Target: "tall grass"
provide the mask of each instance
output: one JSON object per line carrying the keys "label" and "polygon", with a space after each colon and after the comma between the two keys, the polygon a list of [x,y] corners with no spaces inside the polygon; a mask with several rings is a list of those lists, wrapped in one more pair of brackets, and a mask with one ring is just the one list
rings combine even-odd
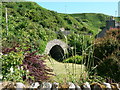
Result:
{"label": "tall grass", "polygon": [[[81,65],[79,68],[79,72],[78,73],[76,59],[74,62],[76,63],[72,63],[72,68],[70,71],[70,65],[69,61],[68,63],[63,63],[64,65],[65,70],[65,74],[66,76],[62,78],[64,79],[59,79],[61,78],[60,74],[59,76],[57,72],[56,74],[55,72],[57,80],[60,80],[60,82],[64,81],[62,82],[68,81],[76,83],[82,83],[86,81],[87,79],[88,81],[89,76],[93,69],[94,65],[93,54],[94,48],[93,46],[95,45],[93,45],[91,40],[91,45],[87,46],[89,45],[87,45],[86,36],[81,34],[78,34],[78,38],[79,37],[82,35],[82,39],[78,42],[82,43],[82,50],[79,52],[82,52],[82,55],[80,55],[85,57],[82,59],[80,66]],[[76,52],[77,47],[76,46],[76,41],[74,45],[72,48],[72,56],[78,55],[77,54],[77,50]],[[54,63],[53,59],[49,58],[49,62],[50,61],[53,68],[54,68]],[[67,43],[68,45],[68,37],[64,35],[66,45]],[[68,55],[69,57],[68,52],[64,57],[63,55],[63,59],[65,58],[69,58]],[[90,41],[92,38],[92,36],[90,36]],[[75,40],[77,39],[76,37]],[[85,66],[87,67],[82,67]]]}

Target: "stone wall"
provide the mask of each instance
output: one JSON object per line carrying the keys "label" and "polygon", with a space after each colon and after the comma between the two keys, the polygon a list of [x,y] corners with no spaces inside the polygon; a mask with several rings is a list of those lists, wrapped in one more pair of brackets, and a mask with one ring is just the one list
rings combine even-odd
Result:
{"label": "stone wall", "polygon": [[53,40],[48,42],[45,49],[45,54],[49,54],[51,49],[52,49],[52,47],[56,46],[54,45],[59,45],[64,51],[64,53],[68,53],[67,52],[68,45],[64,42],[60,40],[56,39]]}

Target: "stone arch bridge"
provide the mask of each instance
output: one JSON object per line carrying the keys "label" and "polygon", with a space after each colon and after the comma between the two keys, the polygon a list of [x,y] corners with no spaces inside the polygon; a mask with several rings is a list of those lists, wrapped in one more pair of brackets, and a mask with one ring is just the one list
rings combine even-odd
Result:
{"label": "stone arch bridge", "polygon": [[63,60],[64,59],[64,55],[67,53],[68,45],[64,42],[60,40],[56,39],[53,40],[48,42],[46,46],[45,53],[46,54],[50,55],[51,57],[59,61]]}

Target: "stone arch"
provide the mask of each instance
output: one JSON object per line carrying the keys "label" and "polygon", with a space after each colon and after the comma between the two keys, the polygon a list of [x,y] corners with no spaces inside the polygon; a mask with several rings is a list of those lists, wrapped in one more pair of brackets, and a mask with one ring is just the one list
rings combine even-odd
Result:
{"label": "stone arch", "polygon": [[[60,40],[56,39],[53,40],[48,42],[46,46],[45,53],[46,54],[51,55],[51,57],[53,57],[55,59],[59,59],[59,56],[61,60],[62,56],[65,56],[63,55],[67,53],[67,51],[68,45],[64,42]],[[57,56],[58,56],[58,57],[57,58]]]}

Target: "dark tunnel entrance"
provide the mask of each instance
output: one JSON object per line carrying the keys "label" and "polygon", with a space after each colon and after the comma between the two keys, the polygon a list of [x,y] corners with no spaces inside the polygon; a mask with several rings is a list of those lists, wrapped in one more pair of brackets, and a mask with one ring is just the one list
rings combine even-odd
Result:
{"label": "dark tunnel entrance", "polygon": [[62,61],[64,58],[64,51],[61,46],[57,45],[53,46],[49,53],[51,57],[58,61]]}

